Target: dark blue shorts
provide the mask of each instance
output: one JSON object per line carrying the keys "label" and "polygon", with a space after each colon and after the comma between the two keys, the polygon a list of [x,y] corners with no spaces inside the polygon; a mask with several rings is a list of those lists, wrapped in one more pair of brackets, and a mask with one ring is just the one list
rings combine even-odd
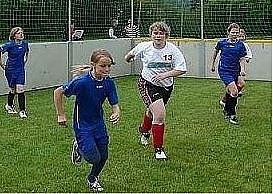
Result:
{"label": "dark blue shorts", "polygon": [[108,155],[108,151],[109,137],[106,131],[106,129],[94,129],[92,130],[88,129],[84,129],[86,130],[81,129],[80,132],[75,133],[76,138],[79,148],[81,154],[85,159],[88,162],[94,164],[94,163],[98,163],[101,159],[103,157]]}
{"label": "dark blue shorts", "polygon": [[222,81],[223,81],[226,86],[228,85],[234,81],[236,84],[238,81],[238,79],[239,73],[235,72],[225,71],[226,72],[220,71],[219,72],[219,76]]}
{"label": "dark blue shorts", "polygon": [[17,84],[18,85],[25,85],[25,71],[16,71],[6,70],[5,72],[5,76],[7,80],[8,84],[9,87],[11,88],[15,88]]}

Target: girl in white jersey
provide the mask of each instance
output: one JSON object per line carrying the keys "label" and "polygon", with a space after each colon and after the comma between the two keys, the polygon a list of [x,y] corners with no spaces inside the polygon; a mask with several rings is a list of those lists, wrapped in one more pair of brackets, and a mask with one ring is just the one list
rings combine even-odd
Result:
{"label": "girl in white jersey", "polygon": [[153,144],[155,151],[155,158],[165,160],[167,157],[163,149],[163,144],[165,124],[165,119],[166,113],[165,106],[170,98],[174,82],[173,78],[186,73],[187,69],[185,60],[183,55],[177,47],[171,43],[166,41],[170,34],[170,28],[163,22],[155,22],[150,26],[149,31],[151,37],[151,41],[143,42],[139,44],[128,53],[125,57],[126,62],[131,62],[136,59],[140,59],[144,65],[138,83],[139,92],[147,108],[147,110],[144,115],[143,121],[139,129],[140,135],[140,143],[147,146],[150,135],[150,130],[153,137]]}

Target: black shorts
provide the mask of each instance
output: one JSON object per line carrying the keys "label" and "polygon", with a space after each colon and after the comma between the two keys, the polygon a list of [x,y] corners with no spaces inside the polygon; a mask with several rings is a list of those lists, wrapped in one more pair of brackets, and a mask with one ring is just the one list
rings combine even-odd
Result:
{"label": "black shorts", "polygon": [[143,101],[148,108],[150,105],[151,104],[157,100],[162,99],[163,99],[164,104],[166,105],[171,95],[173,89],[173,85],[168,87],[163,87],[157,86],[147,81],[141,77],[140,77],[138,81],[138,88]]}

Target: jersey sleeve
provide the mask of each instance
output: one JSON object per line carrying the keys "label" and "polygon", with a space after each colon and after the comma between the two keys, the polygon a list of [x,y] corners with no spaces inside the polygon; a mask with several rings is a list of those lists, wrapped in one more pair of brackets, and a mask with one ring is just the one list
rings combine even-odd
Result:
{"label": "jersey sleeve", "polygon": [[246,53],[247,53],[245,57],[249,59],[252,59],[253,55],[252,56],[252,52],[248,44],[244,42],[244,45],[246,49]]}
{"label": "jersey sleeve", "polygon": [[217,51],[221,50],[221,47],[223,39],[222,39],[218,40],[218,41],[215,46],[214,49],[219,50]]}
{"label": "jersey sleeve", "polygon": [[137,59],[141,58],[143,51],[145,47],[145,42],[141,43],[140,43],[129,52],[129,54],[131,54],[135,56],[135,59]]}
{"label": "jersey sleeve", "polygon": [[64,84],[63,84],[62,88],[64,91],[64,95],[67,97],[69,97],[73,95],[77,95],[80,91],[80,86],[79,88],[81,81],[80,83],[80,79],[76,78],[72,80],[71,81]]}
{"label": "jersey sleeve", "polygon": [[7,43],[0,46],[0,52],[4,53],[8,51],[9,44]]}
{"label": "jersey sleeve", "polygon": [[174,69],[177,70],[183,71],[187,71],[186,62],[184,57],[181,51],[176,47],[174,49],[175,58],[174,59]]}
{"label": "jersey sleeve", "polygon": [[110,104],[111,105],[119,104],[118,103],[118,98],[115,82],[111,79],[109,79],[108,82],[108,93],[107,97],[108,101]]}
{"label": "jersey sleeve", "polygon": [[245,57],[247,56],[247,52],[244,42],[243,45],[240,50],[239,56],[240,58]]}

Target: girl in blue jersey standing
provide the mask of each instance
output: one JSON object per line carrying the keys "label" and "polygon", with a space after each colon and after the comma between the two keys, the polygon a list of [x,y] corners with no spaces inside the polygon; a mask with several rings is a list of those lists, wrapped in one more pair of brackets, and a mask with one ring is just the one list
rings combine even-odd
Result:
{"label": "girl in blue jersey standing", "polygon": [[220,50],[220,58],[218,68],[218,73],[220,78],[224,83],[226,87],[226,103],[224,107],[224,112],[230,123],[234,124],[238,124],[238,120],[236,116],[236,109],[238,94],[241,89],[238,83],[238,77],[241,75],[245,75],[245,69],[244,69],[246,62],[246,58],[247,52],[244,43],[238,39],[240,28],[238,24],[234,23],[229,25],[227,30],[228,38],[222,39],[218,41],[214,49],[212,57],[212,62],[211,71],[214,72],[215,70],[215,64],[216,58]]}
{"label": "girl in blue jersey standing", "polygon": [[75,141],[74,139],[71,159],[73,164],[79,165],[83,158],[92,165],[91,171],[87,177],[87,182],[91,189],[93,189],[96,193],[102,191],[103,189],[99,181],[99,176],[108,158],[108,146],[109,140],[103,114],[103,109],[102,105],[106,99],[106,97],[112,108],[112,112],[110,116],[110,121],[115,124],[119,119],[120,111],[118,103],[118,98],[114,81],[109,76],[111,67],[114,63],[112,56],[105,50],[101,49],[93,52],[90,58],[90,63],[92,67],[89,72],[84,73],[83,75],[77,76],[68,83],[57,88],[54,92],[54,102],[58,118],[58,123],[61,125],[66,125],[66,118],[64,108],[64,103],[63,96],[69,97],[73,95],[76,96],[73,118],[73,125],[75,136]]}
{"label": "girl in blue jersey standing", "polygon": [[[27,118],[25,101],[25,65],[27,61],[28,57],[29,49],[28,42],[24,40],[24,33],[22,27],[15,27],[11,29],[9,37],[9,41],[0,47],[0,66],[4,69],[6,78],[10,89],[8,96],[7,104],[5,106],[6,111],[10,114],[15,114],[18,112],[15,110],[14,99],[16,94],[18,95],[19,113],[20,118]],[[6,52],[8,53],[8,57],[6,62],[4,65],[1,59],[1,55]]]}

